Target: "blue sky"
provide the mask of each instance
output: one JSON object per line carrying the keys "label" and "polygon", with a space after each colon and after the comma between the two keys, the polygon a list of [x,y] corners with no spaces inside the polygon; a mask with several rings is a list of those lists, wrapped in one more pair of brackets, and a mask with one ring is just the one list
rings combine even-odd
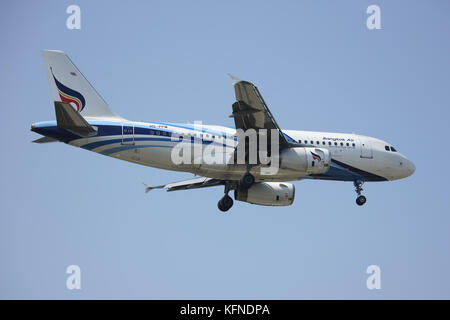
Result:
{"label": "blue sky", "polygon": [[[448,207],[448,125],[450,101],[450,40],[449,2],[443,1],[121,1],[10,1],[1,3],[0,32],[3,46],[0,55],[2,99],[2,136],[0,224],[0,298],[117,298],[182,299],[421,298],[450,298],[450,219]],[[259,207],[237,201],[229,214],[219,214],[216,205],[223,192],[221,188],[168,193],[157,190],[146,195],[141,183],[158,184],[185,179],[193,175],[158,170],[113,159],[62,144],[35,145],[30,142],[39,136],[29,131],[32,122],[54,119],[54,110],[40,49],[64,49],[116,113],[133,120],[183,122],[201,120],[207,124],[234,125],[229,116],[235,95],[227,72],[256,83],[281,127],[289,129],[361,133],[388,141],[416,164],[416,174],[402,181],[364,184],[367,205],[357,208],[352,183],[317,181],[296,181],[296,198],[293,206],[282,208]],[[79,264],[82,274],[82,290],[66,290],[66,266]],[[380,265],[382,290],[367,290],[365,269],[372,264]],[[366,8],[372,4],[380,5],[382,30],[366,29]],[[81,30],[66,29],[66,8],[73,3],[81,7]]]}

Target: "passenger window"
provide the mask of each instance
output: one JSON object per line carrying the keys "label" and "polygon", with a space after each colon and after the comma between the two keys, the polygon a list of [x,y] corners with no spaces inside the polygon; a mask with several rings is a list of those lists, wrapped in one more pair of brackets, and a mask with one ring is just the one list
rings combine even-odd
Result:
{"label": "passenger window", "polygon": [[325,145],[326,144],[325,141],[322,141],[322,144]]}
{"label": "passenger window", "polygon": [[390,151],[389,146],[385,146],[385,150],[388,151]]}
{"label": "passenger window", "polygon": [[340,145],[343,146],[343,142],[341,142]]}
{"label": "passenger window", "polygon": [[305,142],[303,143],[308,144],[308,141],[306,140],[303,141]]}
{"label": "passenger window", "polygon": [[334,142],[334,145],[337,146],[337,142]]}
{"label": "passenger window", "polygon": [[331,145],[331,142],[329,140],[328,144]]}
{"label": "passenger window", "polygon": [[320,142],[318,141],[315,142],[317,143],[315,144],[320,145]]}
{"label": "passenger window", "polygon": [[355,143],[352,143],[352,146],[355,147]]}
{"label": "passenger window", "polygon": [[349,147],[349,143],[347,141],[346,146]]}
{"label": "passenger window", "polygon": [[312,141],[309,142],[312,144],[314,144],[314,142]]}

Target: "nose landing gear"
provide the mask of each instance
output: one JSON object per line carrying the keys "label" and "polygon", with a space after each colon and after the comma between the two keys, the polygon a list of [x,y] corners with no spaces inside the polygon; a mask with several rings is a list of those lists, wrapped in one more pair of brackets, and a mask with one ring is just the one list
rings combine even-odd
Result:
{"label": "nose landing gear", "polygon": [[358,196],[356,199],[356,201],[357,205],[361,206],[365,204],[366,202],[367,201],[365,196],[361,195],[362,190],[363,192],[362,186],[363,182],[361,181],[354,181],[355,190],[358,195]]}

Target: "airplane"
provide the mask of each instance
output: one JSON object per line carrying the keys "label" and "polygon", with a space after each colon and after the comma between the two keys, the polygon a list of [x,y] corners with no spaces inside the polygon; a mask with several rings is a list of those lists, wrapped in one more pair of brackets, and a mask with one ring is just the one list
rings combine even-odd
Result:
{"label": "airplane", "polygon": [[[231,76],[237,100],[232,104],[232,114],[235,124],[234,128],[216,125],[182,124],[178,123],[130,121],[114,113],[64,52],[56,50],[42,50],[43,58],[54,102],[56,120],[33,123],[30,130],[44,136],[32,142],[45,143],[57,141],[122,160],[160,169],[192,173],[198,177],[183,181],[155,186],[146,186],[145,191],[164,188],[168,191],[185,190],[218,186],[224,186],[224,194],[218,203],[218,209],[226,213],[233,205],[233,199],[228,192],[234,191],[234,200],[267,206],[290,206],[295,199],[295,187],[290,181],[309,179],[353,182],[357,195],[356,202],[360,207],[366,203],[366,198],[362,193],[362,186],[365,182],[398,180],[409,176],[415,172],[414,164],[387,142],[376,138],[355,134],[290,130],[281,130],[256,86],[250,82]],[[274,138],[271,144],[278,148],[269,162],[258,161],[250,163],[249,159],[250,147],[255,148],[248,137],[241,140],[237,132],[248,132],[252,130],[265,133],[266,138]],[[225,161],[207,162],[203,153],[185,153],[191,161],[179,162],[173,161],[174,150],[182,145],[187,150],[217,147],[218,153]],[[236,161],[236,151],[248,141],[244,149],[243,162]],[[276,172],[269,174],[262,171],[273,163],[277,163]]]}

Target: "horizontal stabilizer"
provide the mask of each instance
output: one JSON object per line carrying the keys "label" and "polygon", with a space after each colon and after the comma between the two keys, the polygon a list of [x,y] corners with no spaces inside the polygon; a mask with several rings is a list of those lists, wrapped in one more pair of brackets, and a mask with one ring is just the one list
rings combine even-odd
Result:
{"label": "horizontal stabilizer", "polygon": [[48,137],[42,137],[38,139],[37,139],[31,142],[38,143],[44,143],[57,142],[58,140],[54,138]]}
{"label": "horizontal stabilizer", "polygon": [[57,124],[57,126],[62,129],[69,131],[77,135],[85,137],[90,136],[96,135],[97,130],[93,127],[85,120],[81,114],[76,111],[70,104],[65,102],[54,101]]}

